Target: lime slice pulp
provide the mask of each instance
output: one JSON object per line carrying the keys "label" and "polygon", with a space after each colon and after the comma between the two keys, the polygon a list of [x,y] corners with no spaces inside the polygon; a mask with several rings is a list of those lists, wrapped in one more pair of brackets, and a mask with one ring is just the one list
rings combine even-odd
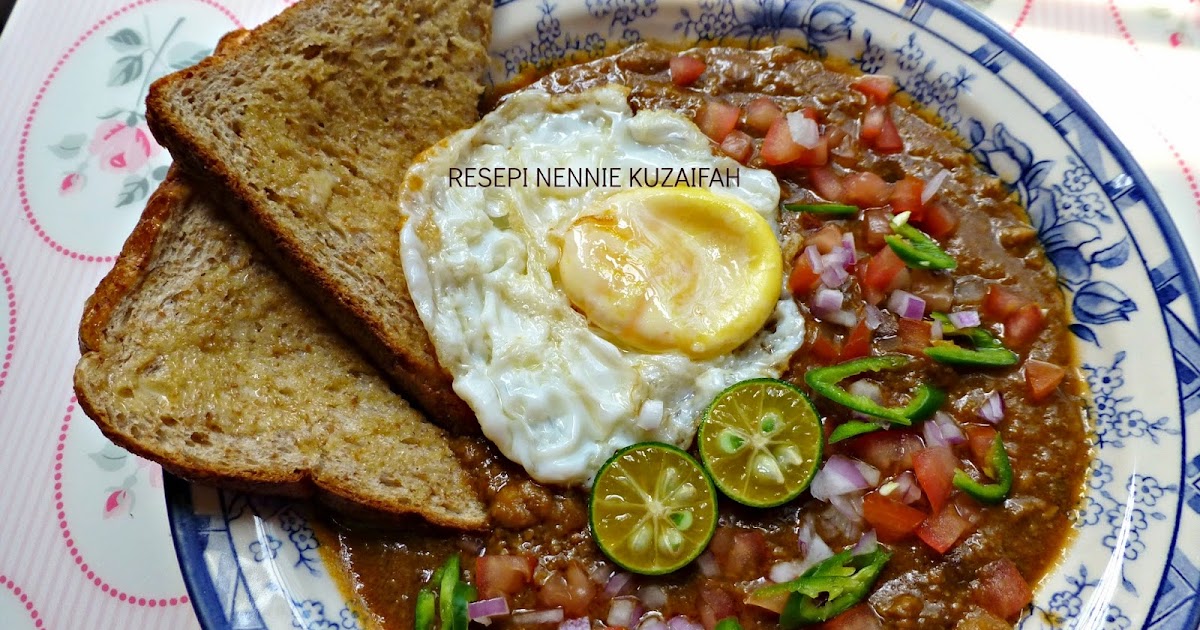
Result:
{"label": "lime slice pulp", "polygon": [[697,437],[701,459],[722,492],[737,502],[754,507],[770,507],[780,505],[795,498],[808,488],[821,461],[824,437],[820,419],[807,397],[792,384],[776,379],[753,379],[734,384],[718,395],[704,414]]}
{"label": "lime slice pulp", "polygon": [[600,549],[614,562],[628,571],[651,575],[663,574],[679,569],[695,558],[705,549],[715,530],[717,519],[716,491],[706,472],[690,455],[674,446],[655,442],[645,442],[626,447],[612,456],[599,471],[593,485],[589,506],[592,533]]}

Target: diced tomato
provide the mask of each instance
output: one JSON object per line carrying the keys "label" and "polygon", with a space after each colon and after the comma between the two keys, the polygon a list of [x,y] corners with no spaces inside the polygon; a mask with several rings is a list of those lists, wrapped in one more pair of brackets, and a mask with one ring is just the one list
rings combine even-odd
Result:
{"label": "diced tomato", "polygon": [[885,110],[885,114],[880,132],[878,136],[873,143],[873,147],[878,153],[891,154],[902,152],[904,148],[904,143],[894,122],[891,115],[890,110]]}
{"label": "diced tomato", "polygon": [[795,161],[805,152],[805,148],[795,142],[785,118],[780,116],[772,123],[765,137],[761,150],[763,161],[768,165],[781,165]]}
{"label": "diced tomato", "polygon": [[816,233],[806,239],[806,244],[811,245],[815,245],[821,254],[828,254],[839,248],[843,247],[843,233],[839,227],[835,224],[829,223]]}
{"label": "diced tomato", "polygon": [[882,132],[887,111],[886,105],[875,104],[869,107],[863,118],[860,128],[859,140],[869,146],[873,146],[876,140],[878,139]]}
{"label": "diced tomato", "polygon": [[883,630],[883,624],[869,603],[864,602],[854,606],[820,625],[815,627],[821,630]]}
{"label": "diced tomato", "polygon": [[811,262],[807,256],[802,253],[797,256],[792,270],[790,274],[788,283],[789,289],[793,296],[802,297],[806,296],[820,284],[820,274],[816,273],[813,268]]}
{"label": "diced tomato", "polygon": [[753,139],[747,134],[739,130],[735,130],[728,134],[722,142],[720,146],[723,152],[740,163],[745,164],[749,161],[753,154],[754,148]]}
{"label": "diced tomato", "polygon": [[894,499],[872,491],[864,497],[863,506],[863,514],[865,519],[875,530],[880,541],[887,543],[894,543],[899,542],[912,535],[916,528],[926,519],[927,515],[923,512]]}
{"label": "diced tomato", "polygon": [[986,467],[988,460],[988,454],[996,436],[997,432],[994,428],[987,426],[969,424],[964,426],[968,446],[972,454],[973,460],[981,469]]}
{"label": "diced tomato", "polygon": [[1006,317],[1003,337],[1006,344],[1011,347],[1022,348],[1026,347],[1036,339],[1044,327],[1044,315],[1039,304],[1029,303]]}
{"label": "diced tomato", "polygon": [[943,239],[952,236],[957,230],[960,220],[959,215],[943,204],[934,202],[926,206],[919,220],[912,221],[915,225],[934,238]]}
{"label": "diced tomato", "polygon": [[1031,399],[1035,402],[1039,402],[1045,399],[1056,390],[1065,377],[1067,371],[1062,367],[1055,364],[1029,358],[1024,365],[1025,378]]}
{"label": "diced tomato", "polygon": [[886,246],[885,236],[893,233],[887,211],[881,208],[872,208],[863,212],[863,227],[862,242],[869,251],[875,252]]}
{"label": "diced tomato", "polygon": [[1031,603],[1033,595],[1032,590],[1014,563],[1005,557],[985,565],[980,570],[973,589],[973,598],[981,607],[1002,618],[1010,620],[1015,619],[1025,607]]}
{"label": "diced tomato", "polygon": [[971,528],[971,523],[959,515],[953,504],[948,506],[936,512],[919,525],[916,530],[917,536],[927,545],[939,553],[944,553],[955,545]]}
{"label": "diced tomato", "polygon": [[923,320],[917,320],[901,318],[898,322],[898,343],[895,349],[899,352],[911,355],[920,358],[924,357],[924,350],[929,347],[932,341],[932,322]]}
{"label": "diced tomato", "polygon": [[842,201],[844,188],[840,176],[827,166],[810,168],[808,178],[813,191],[827,201],[836,202]]}
{"label": "diced tomato", "polygon": [[873,332],[867,325],[865,319],[858,322],[846,338],[841,349],[839,357],[840,361],[845,361],[870,355]]}
{"label": "diced tomato", "polygon": [[893,77],[886,75],[867,74],[857,78],[851,83],[851,88],[856,90],[868,96],[873,103],[886,103],[890,98],[895,86],[895,81]]}
{"label": "diced tomato", "polygon": [[803,149],[799,156],[791,164],[798,166],[818,167],[827,165],[829,160],[829,143],[827,137],[821,135],[816,146]]}
{"label": "diced tomato", "polygon": [[537,598],[540,605],[547,607],[562,607],[568,617],[584,616],[596,594],[596,585],[577,562],[572,561],[565,572],[556,572],[545,582],[541,585]]}
{"label": "diced tomato", "polygon": [[929,501],[934,513],[941,512],[947,501],[953,489],[952,480],[955,469],[959,466],[959,462],[949,447],[943,446],[935,446],[926,448],[914,455],[913,462],[913,468],[919,484]]}
{"label": "diced tomato", "polygon": [[989,285],[988,290],[982,305],[983,315],[995,321],[1004,321],[1007,317],[1026,305],[1033,302],[1000,285]]}
{"label": "diced tomato", "polygon": [[747,127],[761,134],[765,134],[776,120],[783,118],[784,114],[778,105],[770,97],[763,96],[755,99],[746,105],[745,118]]}
{"label": "diced tomato", "polygon": [[723,589],[710,586],[705,586],[700,589],[698,600],[700,623],[708,630],[713,630],[719,620],[737,615],[737,603],[729,593]]}
{"label": "diced tomato", "polygon": [[736,127],[741,114],[740,108],[730,104],[719,101],[708,101],[698,110],[695,122],[700,129],[710,138],[716,142],[721,143]]}
{"label": "diced tomato", "polygon": [[833,363],[839,360],[841,353],[841,347],[839,342],[833,339],[828,335],[818,331],[808,349],[809,355],[817,361],[826,364]]}
{"label": "diced tomato", "polygon": [[763,531],[744,529],[737,527],[719,527],[710,543],[709,550],[713,552],[723,576],[734,580],[755,578],[762,575],[764,570],[763,566],[768,554],[767,544]]}
{"label": "diced tomato", "polygon": [[893,184],[889,200],[893,213],[898,214],[904,212],[910,212],[910,221],[919,222],[924,216],[924,205],[921,200],[925,184],[923,180],[911,176],[907,176]]}
{"label": "diced tomato", "polygon": [[679,55],[671,59],[669,66],[669,70],[672,82],[676,85],[681,87],[685,87],[692,84],[702,75],[706,68],[706,63],[702,60],[689,56],[683,55]]}
{"label": "diced tomato", "polygon": [[523,590],[532,580],[537,561],[535,557],[523,555],[511,555],[489,554],[476,558],[475,575],[475,584],[481,598],[485,599],[515,594]]}
{"label": "diced tomato", "polygon": [[844,188],[843,201],[863,208],[883,206],[887,204],[891,194],[891,185],[878,175],[870,172],[849,173],[842,181]]}
{"label": "diced tomato", "polygon": [[870,290],[885,295],[894,289],[893,284],[899,274],[906,269],[906,264],[894,252],[890,247],[884,247],[869,259],[863,279],[864,290]]}
{"label": "diced tomato", "polygon": [[914,455],[924,448],[922,441],[912,430],[892,429],[885,431],[878,431],[859,436],[847,441],[848,448],[860,459],[878,469],[887,477],[912,468]]}

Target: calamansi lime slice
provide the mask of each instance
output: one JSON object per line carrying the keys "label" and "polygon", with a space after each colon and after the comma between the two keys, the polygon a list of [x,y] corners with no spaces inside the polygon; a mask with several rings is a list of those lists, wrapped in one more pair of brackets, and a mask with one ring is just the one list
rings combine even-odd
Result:
{"label": "calamansi lime slice", "polygon": [[607,461],[597,475],[591,493],[589,511],[592,533],[599,547],[614,562],[630,572],[653,575],[668,573],[686,565],[704,550],[712,536],[717,522],[717,502],[716,491],[706,473],[694,458],[675,446],[654,442],[644,442],[624,448]]}
{"label": "calamansi lime slice", "polygon": [[823,433],[820,419],[807,397],[793,385],[776,379],[752,379],[735,384],[718,395],[706,411],[697,437],[701,459],[718,487],[733,500],[754,507],[768,507],[780,505],[798,496],[808,487],[821,461],[823,445]]}

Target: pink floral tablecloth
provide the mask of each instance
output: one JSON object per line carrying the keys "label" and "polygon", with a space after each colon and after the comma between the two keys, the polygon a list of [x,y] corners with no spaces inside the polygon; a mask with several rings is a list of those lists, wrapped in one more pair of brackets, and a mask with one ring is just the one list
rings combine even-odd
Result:
{"label": "pink floral tablecloth", "polygon": [[[110,266],[149,194],[164,175],[170,157],[155,144],[146,127],[142,103],[150,78],[192,63],[209,52],[220,35],[235,27],[256,25],[291,3],[283,0],[18,0],[0,42],[0,250],[0,629],[198,628],[170,543],[159,468],[110,444],[81,412],[72,395],[71,374],[78,355],[76,331],[84,299]],[[1196,0],[971,0],[974,5],[1042,57],[1084,96],[1128,147],[1156,185],[1194,259],[1200,259],[1200,80],[1200,3]]]}

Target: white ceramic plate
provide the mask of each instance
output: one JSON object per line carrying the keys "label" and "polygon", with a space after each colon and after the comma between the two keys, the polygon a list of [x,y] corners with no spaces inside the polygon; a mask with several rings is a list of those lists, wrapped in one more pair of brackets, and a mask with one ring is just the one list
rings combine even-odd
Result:
{"label": "white ceramic plate", "polygon": [[[905,91],[934,110],[968,140],[972,153],[1020,193],[1058,270],[1075,321],[1070,324],[1093,396],[1098,456],[1088,480],[1088,494],[1079,532],[1057,570],[1038,586],[1033,612],[1023,617],[1021,628],[1049,628],[1056,617],[1077,628],[1195,629],[1199,618],[1200,506],[1200,349],[1195,318],[1200,309],[1200,288],[1161,202],[1132,158],[1075,92],[1023,47],[972,10],[947,0],[894,2],[847,0],[588,0],[582,3],[517,0],[497,3],[492,79],[505,80],[524,64],[549,65],[572,53],[598,54],[612,44],[654,40],[709,43],[748,41],[752,44],[797,43],[817,54],[845,58],[866,72],[892,73]],[[330,580],[316,550],[321,544],[307,523],[303,506],[196,488],[174,481],[169,484],[169,510],[180,560],[200,619],[208,628],[358,628],[360,622]]]}

